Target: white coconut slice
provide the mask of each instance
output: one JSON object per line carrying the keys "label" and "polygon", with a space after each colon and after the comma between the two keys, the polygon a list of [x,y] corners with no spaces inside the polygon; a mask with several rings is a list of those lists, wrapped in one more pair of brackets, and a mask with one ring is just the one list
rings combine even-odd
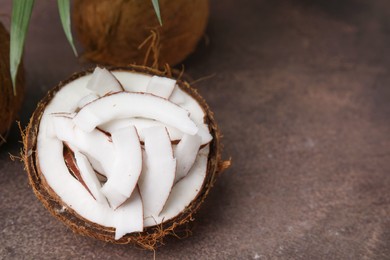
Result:
{"label": "white coconut slice", "polygon": [[171,141],[177,141],[182,138],[184,134],[176,128],[168,126],[158,121],[149,119],[141,118],[132,118],[128,119],[123,119],[113,120],[98,127],[105,131],[110,133],[117,130],[130,126],[134,126],[137,130],[139,137],[140,141],[144,141],[144,130],[151,127],[159,126],[166,127]]}
{"label": "white coconut slice", "polygon": [[138,183],[143,201],[144,211],[144,217],[147,218],[156,215],[160,213],[170,193],[175,176],[176,165],[176,161],[173,157],[173,153],[171,143],[166,129],[162,127],[154,127],[152,128],[148,128],[145,132],[145,147],[144,166]]}
{"label": "white coconut slice", "polygon": [[172,93],[176,83],[176,80],[174,80],[169,78],[156,76],[152,76],[152,77],[146,89],[146,92],[167,99],[171,96]]}
{"label": "white coconut slice", "polygon": [[87,84],[87,88],[100,96],[104,96],[108,93],[114,92],[123,91],[123,89],[121,85],[117,79],[107,69],[103,68],[96,67],[94,71],[90,80],[89,80]]}
{"label": "white coconut slice", "polygon": [[[143,131],[148,128],[156,126],[165,126],[169,134],[170,140],[173,142],[177,142],[183,138],[184,133],[174,127],[168,126],[161,122],[154,120],[142,118],[131,118],[129,119],[122,119],[114,120],[99,126],[99,129],[109,133],[119,129],[124,128],[131,125],[135,126],[139,135],[140,141],[144,141],[144,135]],[[197,125],[198,129],[197,135],[201,136],[201,144],[204,145],[209,143],[212,139],[212,137],[207,126],[204,124]]]}
{"label": "white coconut slice", "polygon": [[95,169],[102,174],[107,176],[110,174],[114,160],[114,149],[113,145],[108,136],[101,132],[97,130],[87,133],[83,131],[74,125],[73,121],[69,118],[56,116],[52,116],[51,120],[54,127],[57,138],[62,141],[67,143],[74,148],[71,150],[77,150],[81,152],[87,156]]}
{"label": "white coconut slice", "polygon": [[87,104],[99,98],[99,94],[98,96],[96,93],[93,93],[89,94],[84,97],[78,102],[77,107],[80,108],[81,108]]}
{"label": "white coconut slice", "polygon": [[77,126],[87,132],[91,132],[96,127],[115,119],[138,117],[153,119],[157,121],[160,121],[181,131],[188,134],[196,134],[198,129],[194,122],[189,117],[189,113],[173,103],[167,100],[150,94],[140,93],[119,92],[111,95],[105,96],[88,104],[81,109],[74,118],[73,120]]}
{"label": "white coconut slice", "polygon": [[147,85],[148,85],[150,80],[152,77],[151,75],[142,73],[126,71],[111,71],[112,73],[120,82],[125,91],[132,92],[146,92]]}
{"label": "white coconut slice", "polygon": [[171,219],[177,216],[181,212],[195,199],[202,187],[205,177],[207,169],[207,164],[209,149],[209,144],[200,150],[196,160],[193,166],[187,175],[182,179],[174,185],[161,213],[144,219],[144,227],[149,227]]}
{"label": "white coconut slice", "polygon": [[75,150],[74,154],[81,177],[86,185],[88,189],[96,200],[98,202],[102,204],[107,204],[107,201],[105,197],[101,192],[100,190],[101,188],[101,184],[96,175],[91,165],[86,156],[81,153]]}
{"label": "white coconut slice", "polygon": [[101,191],[107,199],[109,203],[111,208],[116,209],[122,205],[124,201],[125,201],[129,198],[118,191],[113,183],[107,183],[107,181],[101,189]]}
{"label": "white coconut slice", "polygon": [[176,85],[173,90],[169,99],[172,102],[176,104],[181,106],[181,105],[185,103],[185,96],[182,91],[180,91],[179,87]]}
{"label": "white coconut slice", "polygon": [[212,136],[209,131],[208,126],[203,123],[201,124],[197,124],[198,130],[197,135],[200,136],[201,140],[201,145],[204,145],[210,143],[213,137]]}
{"label": "white coconut slice", "polygon": [[136,185],[142,169],[142,153],[140,143],[137,132],[134,126],[131,126],[117,130],[111,133],[112,141],[114,145],[116,155],[112,173],[103,187],[102,191],[108,199],[110,204],[113,208],[117,208],[128,198],[129,198]]}
{"label": "white coconut slice", "polygon": [[174,183],[175,183],[181,179],[186,176],[189,171],[194,163],[200,148],[201,144],[201,137],[197,135],[184,135],[184,136],[175,148],[174,150],[174,154],[177,163],[176,167],[176,171]]}
{"label": "white coconut slice", "polygon": [[204,120],[205,114],[202,108],[198,102],[190,96],[177,86],[176,86],[169,100],[174,103],[177,104],[184,109],[188,111],[190,111],[190,117],[197,125],[205,123]]}
{"label": "white coconut slice", "polygon": [[119,239],[128,233],[139,232],[143,232],[143,211],[142,200],[139,193],[138,189],[136,188],[129,199],[120,207],[114,211],[114,221],[116,230],[115,231],[115,240]]}

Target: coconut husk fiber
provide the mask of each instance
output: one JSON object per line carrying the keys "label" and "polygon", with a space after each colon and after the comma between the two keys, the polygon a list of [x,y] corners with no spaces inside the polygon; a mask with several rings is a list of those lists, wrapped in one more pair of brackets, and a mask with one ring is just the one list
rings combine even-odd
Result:
{"label": "coconut husk fiber", "polygon": [[4,143],[5,141],[11,126],[14,121],[21,106],[23,98],[24,92],[24,81],[22,65],[20,65],[17,76],[16,83],[16,95],[14,95],[12,82],[10,74],[9,56],[10,42],[10,38],[9,34],[1,22],[0,24],[0,145]]}
{"label": "coconut husk fiber", "polygon": [[[131,63],[152,66],[157,54],[160,67],[166,64],[173,66],[183,61],[188,55],[194,51],[198,42],[204,34],[209,14],[209,0],[178,0],[174,1],[164,0],[159,1],[163,25],[160,26],[153,7],[151,1],[103,0],[99,1],[89,0],[75,0],[73,11],[73,24],[78,38],[85,50],[82,58],[101,64],[123,66]],[[159,49],[151,48],[159,42]]]}
{"label": "coconut husk fiber", "polygon": [[[213,114],[204,100],[188,83],[179,79],[177,82],[180,87],[198,101],[204,110],[206,115],[205,118],[213,138],[210,144],[210,151],[208,161],[206,177],[201,190],[193,201],[176,217],[153,227],[145,228],[143,232],[128,234],[118,240],[114,240],[115,232],[114,228],[105,227],[91,222],[79,215],[64,203],[48,185],[40,169],[36,150],[37,144],[37,138],[40,120],[45,109],[57,92],[68,83],[87,74],[92,73],[92,69],[86,71],[77,73],[59,84],[47,94],[45,98],[39,103],[23,135],[24,151],[22,155],[28,175],[30,184],[36,196],[51,213],[69,227],[76,233],[88,236],[108,242],[119,244],[133,244],[145,249],[153,250],[163,243],[163,238],[167,235],[177,235],[180,230],[188,231],[187,224],[193,220],[193,216],[198,210],[210,191],[219,174],[224,170],[230,166],[230,161],[223,161],[221,158],[222,149],[221,138],[221,134],[214,118]],[[130,66],[128,67],[113,67],[108,69],[113,70],[132,71],[162,76],[172,77],[172,70],[160,71],[146,67],[136,66]]]}

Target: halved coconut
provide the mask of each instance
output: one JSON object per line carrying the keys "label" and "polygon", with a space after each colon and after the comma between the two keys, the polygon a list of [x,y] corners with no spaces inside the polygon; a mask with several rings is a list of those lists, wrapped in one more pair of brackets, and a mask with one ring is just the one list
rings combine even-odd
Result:
{"label": "halved coconut", "polygon": [[[205,102],[188,83],[178,80],[172,94],[177,99],[181,100],[182,104],[176,104],[172,101],[146,94],[120,92],[107,97],[119,95],[137,97],[143,95],[152,100],[153,109],[144,106],[147,115],[154,115],[153,119],[160,123],[144,129],[144,141],[138,139],[136,126],[126,124],[109,132],[94,127],[107,122],[107,118],[119,120],[118,118],[105,115],[107,111],[101,111],[100,105],[89,111],[93,117],[83,115],[83,109],[106,98],[103,97],[86,104],[78,112],[80,100],[92,92],[86,87],[91,77],[92,69],[74,75],[51,90],[39,104],[33,115],[27,128],[24,140],[24,159],[30,182],[36,195],[50,212],[78,233],[115,243],[130,243],[137,244],[147,249],[153,249],[160,244],[165,235],[174,234],[177,228],[189,222],[206,197],[218,174],[229,166],[230,162],[221,160],[220,134],[212,113]],[[170,74],[144,67],[132,66],[109,69],[127,91],[141,87],[146,89],[153,75],[172,78]],[[156,114],[151,110],[159,108],[154,101],[176,113],[180,120],[188,125],[184,129],[182,124],[173,124],[185,133],[176,144],[171,142],[168,131],[163,124],[176,122],[174,117],[167,121],[165,115]],[[210,135],[209,141],[201,146],[206,134],[199,132],[199,128]],[[99,113],[104,113],[105,120],[96,124]],[[117,106],[122,101],[112,100],[108,104]],[[132,116],[119,111],[120,118]],[[77,123],[89,125],[83,130]],[[145,116],[141,110],[136,116]],[[141,86],[137,84],[137,79],[141,79]],[[105,174],[107,179],[101,178],[100,174]],[[110,106],[105,106],[106,110],[111,110]]]}

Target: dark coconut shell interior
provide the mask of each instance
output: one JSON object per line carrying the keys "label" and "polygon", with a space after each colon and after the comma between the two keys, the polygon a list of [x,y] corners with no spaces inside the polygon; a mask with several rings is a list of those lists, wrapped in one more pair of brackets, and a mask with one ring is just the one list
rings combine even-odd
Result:
{"label": "dark coconut shell interior", "polygon": [[[224,170],[230,166],[230,161],[222,161],[221,156],[222,149],[221,142],[221,135],[212,113],[203,98],[186,82],[179,79],[178,82],[179,87],[197,100],[205,112],[205,121],[208,123],[213,139],[210,145],[210,151],[208,159],[207,173],[201,190],[193,201],[178,215],[174,218],[164,222],[158,225],[146,228],[143,232],[128,234],[118,240],[114,240],[115,229],[99,225],[89,221],[79,215],[64,203],[45,181],[45,178],[40,169],[36,149],[40,120],[46,107],[59,90],[70,82],[87,74],[92,73],[92,69],[86,71],[77,73],[73,75],[68,79],[58,84],[55,88],[48,92],[45,98],[41,100],[32,116],[24,134],[24,151],[23,157],[29,180],[35,194],[38,198],[51,213],[71,228],[74,232],[96,238],[108,242],[120,244],[134,244],[146,249],[153,250],[162,243],[163,237],[167,235],[176,235],[177,231],[183,230],[187,230],[188,223],[193,220],[193,214],[197,212],[213,185],[218,175]],[[114,71],[132,71],[136,72],[169,77],[173,74],[170,70],[160,71],[146,67],[138,66],[131,66],[127,67],[112,67],[107,69]]]}

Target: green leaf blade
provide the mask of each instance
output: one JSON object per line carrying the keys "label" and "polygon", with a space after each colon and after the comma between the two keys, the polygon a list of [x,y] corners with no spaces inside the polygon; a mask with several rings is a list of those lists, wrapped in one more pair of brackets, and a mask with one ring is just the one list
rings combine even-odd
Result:
{"label": "green leaf blade", "polygon": [[34,0],[13,0],[12,8],[12,12],[10,34],[10,71],[13,88],[14,95],[16,95],[16,78],[22,55],[24,47],[25,40],[34,2]]}
{"label": "green leaf blade", "polygon": [[162,22],[161,15],[160,11],[159,2],[158,0],[152,0],[152,2],[157,18],[160,24],[160,26],[162,26]]}
{"label": "green leaf blade", "polygon": [[71,28],[70,9],[70,1],[68,0],[58,0],[58,8],[62,25],[64,31],[67,39],[76,57],[77,55],[78,57],[77,51],[75,47],[72,35]]}

